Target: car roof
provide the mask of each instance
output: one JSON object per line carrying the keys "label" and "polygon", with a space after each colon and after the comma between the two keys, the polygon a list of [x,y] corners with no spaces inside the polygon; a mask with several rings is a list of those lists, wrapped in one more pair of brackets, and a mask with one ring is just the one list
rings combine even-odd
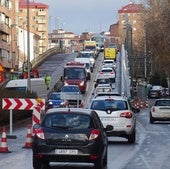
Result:
{"label": "car roof", "polygon": [[102,93],[97,93],[95,97],[96,99],[96,97],[105,96],[122,96],[117,92],[100,92]]}
{"label": "car roof", "polygon": [[61,113],[64,112],[62,113],[66,112],[75,113],[80,113],[88,115],[91,115],[92,114],[92,110],[83,108],[51,108],[47,110],[46,114],[55,113],[56,112]]}
{"label": "car roof", "polygon": [[127,98],[126,98],[122,96],[98,96],[92,99],[93,100],[102,100],[109,99],[120,100],[127,101]]}
{"label": "car roof", "polygon": [[89,50],[85,51],[80,51],[80,53],[94,53],[94,51],[90,51]]}

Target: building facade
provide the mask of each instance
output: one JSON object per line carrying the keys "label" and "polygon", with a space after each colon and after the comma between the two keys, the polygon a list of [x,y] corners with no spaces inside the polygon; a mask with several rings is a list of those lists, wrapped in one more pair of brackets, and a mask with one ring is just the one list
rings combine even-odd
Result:
{"label": "building facade", "polygon": [[16,58],[17,52],[17,19],[18,5],[17,7],[18,1],[16,0],[1,0],[0,3],[0,62],[6,70],[9,70],[17,65],[17,56]]}
{"label": "building facade", "polygon": [[[40,37],[38,47],[39,45],[39,54],[41,54],[47,50],[48,50],[48,10],[49,6],[45,4],[32,2],[29,2],[29,26],[30,32],[34,34],[39,36]],[[19,18],[18,16],[19,27],[25,30],[27,29],[27,1],[25,0],[20,0],[19,3]]]}
{"label": "building facade", "polygon": [[118,9],[119,25],[119,42],[120,44],[124,44],[125,42],[126,33],[127,29],[127,26],[130,26],[131,28],[132,34],[132,38],[133,46],[138,46],[140,36],[142,35],[143,37],[143,32],[144,28],[142,22],[142,18],[143,14],[142,11],[142,6],[141,4],[137,4],[131,3],[123,7],[119,10]]}

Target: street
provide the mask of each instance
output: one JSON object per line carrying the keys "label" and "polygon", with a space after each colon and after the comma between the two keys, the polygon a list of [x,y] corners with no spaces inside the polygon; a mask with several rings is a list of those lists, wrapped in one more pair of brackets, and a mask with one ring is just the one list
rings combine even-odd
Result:
{"label": "street", "polygon": [[[169,133],[170,127],[170,122],[164,122],[152,124],[149,123],[149,108],[141,109],[141,111],[136,114],[137,119],[136,130],[137,135],[135,144],[129,144],[126,139],[114,137],[109,138],[108,157],[108,164],[106,169],[165,169],[169,169],[170,163],[169,159],[170,155],[170,152],[168,148],[170,145],[170,137]],[[8,149],[11,153],[0,153],[0,169],[32,169],[32,150],[29,148],[23,148],[26,142],[27,129],[27,125],[31,123],[31,119],[20,125],[14,127],[13,134],[18,137],[15,139],[8,139],[7,142]],[[48,67],[52,67],[50,63],[54,65],[53,67],[53,71],[49,73],[53,76],[52,83],[55,83],[59,79],[62,72],[62,67],[61,62],[55,58],[57,56],[52,56],[49,60],[44,62],[45,66],[41,65],[40,68],[41,72],[41,76],[44,76],[46,70],[48,70]],[[93,168],[92,164],[53,163],[52,163],[51,165],[51,169],[76,169],[80,168],[85,169]],[[89,91],[85,95],[86,99],[85,100],[86,106],[90,100],[93,87],[93,81],[95,77],[94,73],[93,78],[89,84]],[[65,62],[75,57],[75,55],[71,55],[71,57],[64,57],[60,55],[60,59],[65,58]],[[97,60],[96,65],[99,65],[102,54]],[[97,72],[98,68],[96,66],[95,71]]]}

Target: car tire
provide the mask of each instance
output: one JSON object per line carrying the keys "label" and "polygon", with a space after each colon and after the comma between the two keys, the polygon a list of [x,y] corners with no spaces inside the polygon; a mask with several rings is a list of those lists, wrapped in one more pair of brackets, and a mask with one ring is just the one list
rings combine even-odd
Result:
{"label": "car tire", "polygon": [[36,169],[49,169],[50,168],[49,163],[50,162],[41,161],[43,160],[33,157],[33,168]]}
{"label": "car tire", "polygon": [[133,144],[135,143],[136,139],[136,133],[135,128],[131,135],[128,136],[128,143]]}
{"label": "car tire", "polygon": [[102,157],[98,159],[94,164],[94,168],[97,169],[103,169],[104,165],[103,163],[104,159],[102,159]]}
{"label": "car tire", "polygon": [[155,120],[154,119],[151,114],[151,111],[150,114],[150,123],[153,124]]}

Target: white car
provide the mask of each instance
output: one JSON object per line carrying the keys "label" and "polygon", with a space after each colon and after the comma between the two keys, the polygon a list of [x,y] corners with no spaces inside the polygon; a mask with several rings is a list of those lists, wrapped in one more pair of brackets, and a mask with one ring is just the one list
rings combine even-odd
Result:
{"label": "white car", "polygon": [[95,96],[99,94],[99,93],[103,93],[104,92],[105,93],[106,92],[110,93],[108,92],[112,92],[112,88],[110,84],[98,84],[98,86],[94,89],[94,93],[91,93]]}
{"label": "white car", "polygon": [[80,51],[80,52],[77,57],[78,58],[88,58],[90,62],[92,68],[94,68],[95,62],[95,56],[93,51]]}
{"label": "white car", "polygon": [[110,60],[103,60],[102,67],[110,67],[114,69],[116,68],[116,62],[114,60],[108,59]]}
{"label": "white car", "polygon": [[102,67],[100,71],[99,72],[100,75],[110,79],[112,81],[110,82],[115,82],[116,74],[116,72],[113,68],[109,67]]}
{"label": "white car", "polygon": [[105,128],[111,127],[112,129],[111,131],[107,132],[107,135],[111,137],[111,136],[115,136],[127,138],[129,143],[135,143],[136,135],[136,117],[134,112],[139,112],[139,109],[135,109],[131,107],[127,99],[122,96],[99,96],[94,98],[93,98],[89,106],[89,108],[96,111],[102,122]]}
{"label": "white car", "polygon": [[153,105],[150,110],[150,123],[154,123],[154,121],[170,121],[170,99],[166,98],[161,98],[163,99],[156,99]]}

